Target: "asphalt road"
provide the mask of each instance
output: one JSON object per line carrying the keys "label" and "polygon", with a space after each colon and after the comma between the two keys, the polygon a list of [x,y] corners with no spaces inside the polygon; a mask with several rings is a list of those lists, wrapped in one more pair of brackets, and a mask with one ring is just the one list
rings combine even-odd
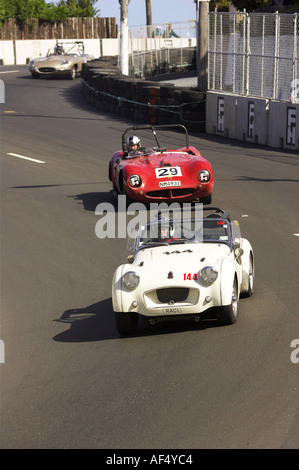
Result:
{"label": "asphalt road", "polygon": [[[215,176],[213,204],[231,212],[232,217],[239,219],[243,235],[251,241],[255,252],[256,272],[254,297],[240,300],[237,323],[227,328],[190,323],[153,326],[142,323],[136,338],[121,338],[116,331],[111,305],[111,283],[114,269],[126,259],[126,239],[96,238],[95,225],[99,219],[94,208],[101,202],[113,202],[107,172],[109,158],[114,150],[120,148],[122,131],[132,123],[116,115],[106,114],[90,106],[80,95],[80,80],[33,80],[25,67],[1,67],[0,77],[5,83],[5,103],[1,105],[1,342],[5,347],[5,360],[1,366],[1,449],[92,449],[283,449],[299,447],[298,411],[299,363],[291,361],[291,341],[299,338],[298,279],[299,218],[298,209],[299,154],[254,146],[191,132],[190,141],[213,165]],[[28,160],[11,154],[21,155],[35,160]],[[173,134],[174,144],[180,138]]]}

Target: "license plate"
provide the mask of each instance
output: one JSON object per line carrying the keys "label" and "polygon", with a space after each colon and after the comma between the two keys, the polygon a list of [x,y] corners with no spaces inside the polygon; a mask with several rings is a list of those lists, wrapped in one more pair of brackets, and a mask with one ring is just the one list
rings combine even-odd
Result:
{"label": "license plate", "polygon": [[182,309],[178,307],[170,307],[168,308],[164,308],[163,311],[164,314],[168,315],[180,313],[182,312]]}
{"label": "license plate", "polygon": [[174,187],[181,186],[181,181],[166,181],[162,182],[159,182],[159,187]]}

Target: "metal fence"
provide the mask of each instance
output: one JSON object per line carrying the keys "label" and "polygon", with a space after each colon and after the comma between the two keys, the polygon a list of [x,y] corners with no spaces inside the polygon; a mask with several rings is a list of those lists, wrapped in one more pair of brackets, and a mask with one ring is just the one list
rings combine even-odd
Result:
{"label": "metal fence", "polygon": [[196,20],[180,22],[158,24],[129,29],[129,75],[137,77],[146,77],[167,72],[191,68],[196,68],[196,56],[195,52],[196,46]]}
{"label": "metal fence", "polygon": [[292,86],[299,82],[299,19],[297,13],[293,14],[235,13],[209,12],[208,90],[233,93],[240,95],[253,96],[283,101],[289,101]]}

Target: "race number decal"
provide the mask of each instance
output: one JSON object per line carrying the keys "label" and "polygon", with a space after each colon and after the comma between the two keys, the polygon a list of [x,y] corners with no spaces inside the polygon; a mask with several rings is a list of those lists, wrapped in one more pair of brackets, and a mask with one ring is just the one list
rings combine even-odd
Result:
{"label": "race number decal", "polygon": [[181,169],[180,167],[163,167],[159,168],[155,168],[156,178],[173,177],[182,176]]}

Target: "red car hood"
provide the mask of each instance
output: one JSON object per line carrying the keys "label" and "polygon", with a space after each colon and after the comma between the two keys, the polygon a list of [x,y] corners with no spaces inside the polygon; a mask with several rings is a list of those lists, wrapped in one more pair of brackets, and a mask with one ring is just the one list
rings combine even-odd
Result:
{"label": "red car hood", "polygon": [[190,165],[191,162],[197,162],[200,160],[208,165],[210,165],[207,160],[199,155],[191,155],[186,153],[182,153],[177,151],[172,152],[151,154],[147,156],[143,156],[130,159],[124,161],[123,163],[126,165],[138,165],[156,168],[169,164],[173,166],[177,165],[182,167],[186,165]]}

